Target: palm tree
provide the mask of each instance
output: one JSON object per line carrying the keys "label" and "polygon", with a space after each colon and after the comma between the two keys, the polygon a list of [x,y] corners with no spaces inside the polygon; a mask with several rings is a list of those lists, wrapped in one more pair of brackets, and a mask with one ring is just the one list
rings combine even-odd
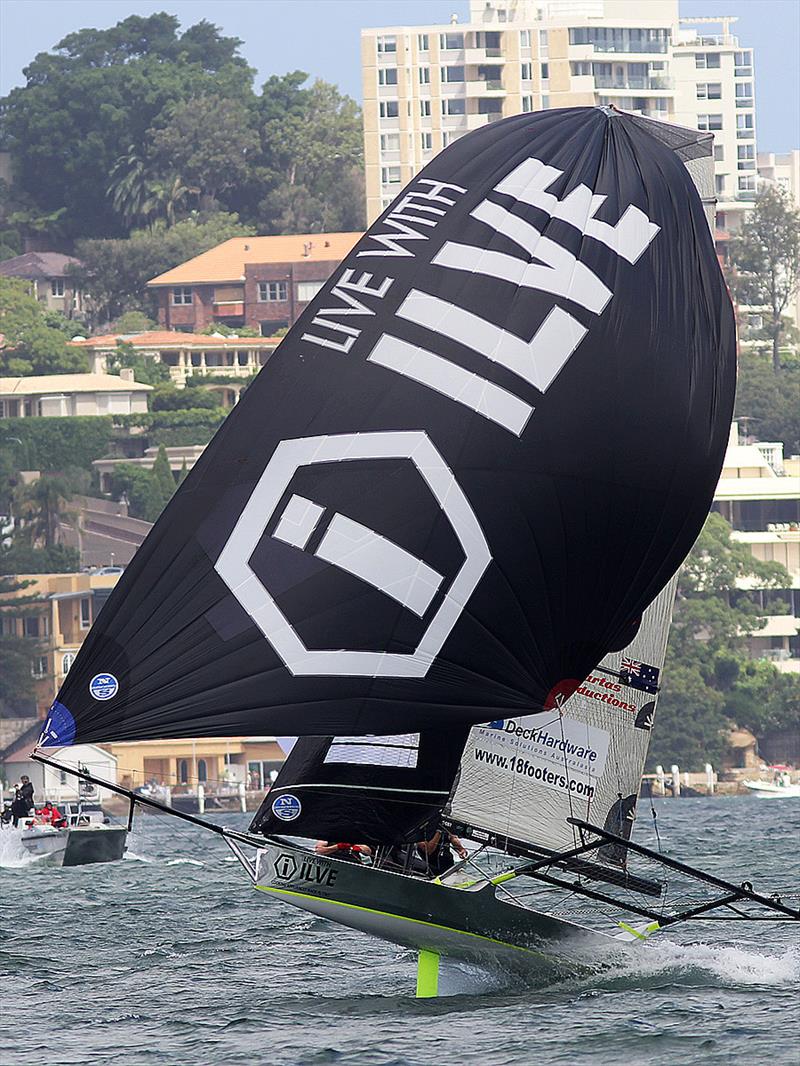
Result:
{"label": "palm tree", "polygon": [[59,530],[62,519],[72,516],[66,506],[73,496],[67,479],[56,475],[44,475],[30,485],[20,486],[18,512],[29,530],[32,544],[42,543],[45,548],[51,548],[59,542]]}
{"label": "palm tree", "polygon": [[129,145],[126,154],[117,159],[110,173],[107,192],[111,200],[112,205],[130,228],[147,220],[146,207],[150,192],[150,177],[145,163],[134,145]]}
{"label": "palm tree", "polygon": [[150,185],[148,198],[144,205],[143,209],[150,219],[162,212],[168,227],[173,226],[177,220],[177,210],[189,195],[199,195],[200,190],[195,187],[185,185],[179,175],[172,175]]}

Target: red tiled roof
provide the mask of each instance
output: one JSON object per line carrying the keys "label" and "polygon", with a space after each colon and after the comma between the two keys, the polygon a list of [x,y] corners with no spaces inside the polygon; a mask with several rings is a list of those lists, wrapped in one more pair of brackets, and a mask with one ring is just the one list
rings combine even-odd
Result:
{"label": "red tiled roof", "polygon": [[114,348],[119,340],[132,344],[136,348],[154,348],[200,346],[207,348],[216,347],[229,347],[233,348],[275,346],[281,338],[273,337],[225,337],[164,330],[160,331],[148,331],[136,334],[109,334],[70,341],[71,345],[92,348]]}

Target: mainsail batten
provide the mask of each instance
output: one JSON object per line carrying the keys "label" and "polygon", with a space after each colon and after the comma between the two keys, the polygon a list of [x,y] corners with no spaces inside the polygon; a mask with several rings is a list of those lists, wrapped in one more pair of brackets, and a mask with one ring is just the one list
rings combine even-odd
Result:
{"label": "mainsail batten", "polygon": [[567,696],[622,637],[682,562],[707,512],[723,455],[734,392],[733,316],[700,203],[682,159],[709,153],[702,137],[682,133],[671,147],[669,128],[603,109],[586,108],[519,116],[475,132],[438,156],[367,233],[301,317],[189,474],[117,586],[77,657],[53,707],[46,743],[274,733],[347,736],[458,727],[547,708]]}

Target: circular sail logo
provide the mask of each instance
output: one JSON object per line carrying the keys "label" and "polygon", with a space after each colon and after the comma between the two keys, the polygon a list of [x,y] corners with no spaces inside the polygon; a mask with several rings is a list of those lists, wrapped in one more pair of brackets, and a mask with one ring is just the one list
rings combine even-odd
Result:
{"label": "circular sail logo", "polygon": [[297,819],[301,813],[302,807],[300,800],[295,796],[291,794],[282,794],[273,801],[272,806],[272,812],[279,820],[288,822]]}
{"label": "circular sail logo", "polygon": [[89,692],[94,699],[101,701],[109,700],[117,694],[119,687],[119,683],[114,675],[107,673],[101,673],[94,676],[89,684]]}

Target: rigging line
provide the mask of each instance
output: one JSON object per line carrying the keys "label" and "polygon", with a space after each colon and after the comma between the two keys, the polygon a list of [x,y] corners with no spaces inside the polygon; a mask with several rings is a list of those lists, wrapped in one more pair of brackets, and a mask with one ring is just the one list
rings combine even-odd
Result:
{"label": "rigging line", "polygon": [[[567,794],[570,814],[570,820],[574,820],[574,812],[571,786],[572,782],[567,760],[567,747],[564,729],[562,705],[559,705],[559,721],[564,759],[565,772],[569,787]],[[573,843],[574,847],[578,847],[577,828],[573,823],[572,827]],[[557,702],[559,697],[556,696]]]}

